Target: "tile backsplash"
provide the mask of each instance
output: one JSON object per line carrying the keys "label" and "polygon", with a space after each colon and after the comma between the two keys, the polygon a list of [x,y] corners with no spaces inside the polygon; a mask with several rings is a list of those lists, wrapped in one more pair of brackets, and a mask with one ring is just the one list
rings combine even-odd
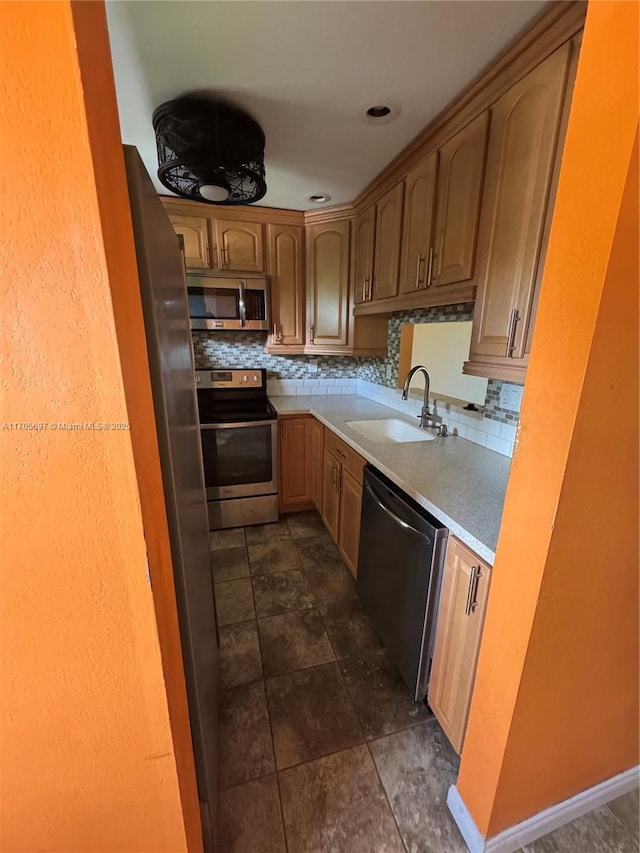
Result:
{"label": "tile backsplash", "polygon": [[[388,355],[384,357],[310,356],[305,355],[277,356],[264,353],[267,337],[267,332],[219,332],[197,331],[192,332],[195,363],[198,369],[259,367],[267,369],[271,394],[331,394],[358,393],[412,415],[420,403],[414,399],[402,403],[397,385],[401,327],[405,323],[467,321],[473,318],[473,302],[393,313],[389,320]],[[502,408],[500,404],[501,389],[505,382],[489,379],[484,411],[476,413],[437,403],[436,412],[452,431],[508,456],[512,455],[519,411]],[[309,363],[317,365],[317,372],[309,373]]]}

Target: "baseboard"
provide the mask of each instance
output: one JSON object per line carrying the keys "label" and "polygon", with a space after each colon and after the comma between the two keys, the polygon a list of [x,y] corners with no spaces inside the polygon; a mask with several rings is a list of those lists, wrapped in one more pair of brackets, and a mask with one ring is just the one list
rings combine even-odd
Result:
{"label": "baseboard", "polygon": [[542,811],[530,818],[490,838],[483,838],[455,785],[450,787],[447,798],[447,805],[471,853],[511,853],[587,813],[638,787],[640,776],[640,764],[625,771],[562,802]]}

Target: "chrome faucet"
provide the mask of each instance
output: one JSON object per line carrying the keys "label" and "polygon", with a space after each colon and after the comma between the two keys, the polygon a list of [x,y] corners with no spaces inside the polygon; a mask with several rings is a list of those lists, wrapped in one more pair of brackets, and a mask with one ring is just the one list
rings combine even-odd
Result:
{"label": "chrome faucet", "polygon": [[418,372],[422,372],[424,375],[425,383],[423,405],[420,416],[420,428],[427,428],[432,425],[433,419],[430,413],[429,403],[430,381],[430,377],[427,369],[423,365],[418,365],[411,368],[404,382],[402,396],[402,400],[407,400],[411,381],[414,375]]}

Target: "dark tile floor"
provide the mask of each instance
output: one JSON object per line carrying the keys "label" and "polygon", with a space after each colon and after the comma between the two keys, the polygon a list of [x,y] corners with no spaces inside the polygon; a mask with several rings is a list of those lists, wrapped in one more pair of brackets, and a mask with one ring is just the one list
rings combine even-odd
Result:
{"label": "dark tile floor", "polygon": [[[446,806],[447,790],[457,777],[459,761],[434,718],[422,705],[414,704],[357,599],[354,582],[316,512],[288,516],[273,524],[216,532],[211,537],[220,638],[221,707],[220,712],[219,825],[220,849],[227,853],[461,853],[467,849]],[[630,853],[638,850],[638,793],[629,794],[528,846],[525,853]]]}

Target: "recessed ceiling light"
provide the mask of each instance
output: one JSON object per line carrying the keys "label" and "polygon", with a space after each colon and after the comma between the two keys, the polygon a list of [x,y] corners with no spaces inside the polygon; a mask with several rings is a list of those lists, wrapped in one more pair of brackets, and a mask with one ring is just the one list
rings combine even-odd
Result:
{"label": "recessed ceiling light", "polygon": [[383,118],[391,114],[391,108],[386,105],[375,105],[370,107],[366,110],[366,114],[371,118],[378,119]]}
{"label": "recessed ceiling light", "polygon": [[319,204],[324,203],[330,201],[331,196],[327,194],[311,194],[307,196],[308,200],[314,203]]}
{"label": "recessed ceiling light", "polygon": [[362,104],[358,113],[358,117],[361,122],[371,125],[383,125],[393,122],[398,119],[402,111],[401,104],[392,98],[385,97],[374,103]]}

